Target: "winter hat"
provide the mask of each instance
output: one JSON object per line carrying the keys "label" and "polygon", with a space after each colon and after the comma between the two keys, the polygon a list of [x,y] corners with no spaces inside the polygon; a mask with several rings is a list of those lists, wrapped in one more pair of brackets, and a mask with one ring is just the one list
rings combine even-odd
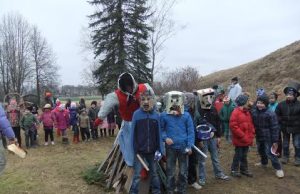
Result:
{"label": "winter hat", "polygon": [[269,97],[267,95],[263,94],[264,95],[261,95],[257,97],[257,101],[263,102],[263,103],[267,108],[269,104]]}
{"label": "winter hat", "polygon": [[233,81],[238,81],[238,77],[234,77],[230,80]]}
{"label": "winter hat", "polygon": [[256,90],[257,97],[258,96],[265,95],[266,93],[264,89],[262,88],[260,88]]}
{"label": "winter hat", "polygon": [[44,104],[46,105],[42,108],[47,109],[51,109],[51,105],[49,104]]}
{"label": "winter hat", "polygon": [[247,103],[248,99],[248,96],[247,96],[243,94],[242,94],[238,96],[235,101],[238,106],[243,106]]}
{"label": "winter hat", "polygon": [[300,94],[298,91],[300,88],[300,83],[297,81],[290,81],[287,87],[283,89],[285,90],[284,91],[285,95],[290,94],[295,95],[293,96],[298,97]]}
{"label": "winter hat", "polygon": [[76,108],[76,103],[75,102],[71,102],[71,106],[70,104],[71,108]]}

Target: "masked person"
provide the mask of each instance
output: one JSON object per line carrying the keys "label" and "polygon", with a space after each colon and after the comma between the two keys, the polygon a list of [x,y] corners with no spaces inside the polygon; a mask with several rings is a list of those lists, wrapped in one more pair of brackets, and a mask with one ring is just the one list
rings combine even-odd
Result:
{"label": "masked person", "polygon": [[[223,171],[220,164],[218,153],[218,149],[220,146],[220,141],[222,132],[220,126],[220,121],[217,110],[215,108],[212,104],[214,100],[214,90],[211,88],[208,88],[197,91],[200,103],[199,110],[200,116],[195,118],[195,122],[196,126],[200,125],[204,125],[215,130],[209,138],[204,139],[200,136],[198,136],[199,146],[202,152],[207,153],[209,150],[211,157],[211,159],[215,176],[216,179],[229,180],[229,178]],[[199,162],[199,184],[203,187],[206,183],[206,159],[200,155]]]}
{"label": "masked person", "polygon": [[179,164],[178,183],[177,188],[179,193],[186,193],[186,189],[188,176],[188,155],[192,154],[192,149],[191,149],[194,144],[195,138],[194,129],[194,125],[191,117],[189,113],[184,110],[184,97],[182,92],[173,91],[169,92],[165,95],[166,105],[166,110],[161,114],[161,118],[162,138],[166,145],[167,169],[167,189],[168,193],[174,193],[176,185],[175,184],[175,172],[177,159]]}
{"label": "masked person", "polygon": [[148,90],[140,94],[140,109],[136,110],[133,115],[132,122],[133,147],[135,156],[134,161],[134,175],[132,185],[130,191],[131,194],[139,194],[139,184],[141,176],[140,173],[142,169],[142,165],[138,158],[137,159],[137,154],[148,164],[150,176],[150,182],[151,190],[153,194],[160,194],[160,181],[157,173],[157,169],[155,159],[155,154],[162,152],[161,146],[162,144],[160,132],[160,126],[159,115],[154,109],[154,97],[152,93]]}
{"label": "masked person", "polygon": [[296,166],[300,166],[300,102],[296,99],[300,96],[299,92],[300,84],[299,82],[290,82],[286,88],[284,88],[284,93],[286,97],[286,99],[278,104],[278,105],[275,111],[278,117],[279,122],[283,136],[283,150],[282,163],[284,164],[288,163],[290,153],[289,151],[290,137],[291,135],[293,139],[293,143],[295,150],[295,164]]}
{"label": "masked person", "polygon": [[149,84],[145,83],[146,84],[137,84],[133,76],[129,73],[125,72],[120,75],[118,81],[118,89],[111,93],[106,96],[105,101],[98,114],[98,118],[95,122],[96,125],[99,125],[107,116],[115,106],[118,106],[119,111],[121,119],[123,120],[117,139],[119,145],[125,162],[129,167],[133,166],[134,153],[132,145],[132,141],[131,137],[132,137],[131,123],[133,114],[140,106],[140,94],[148,90],[154,95],[153,91]]}

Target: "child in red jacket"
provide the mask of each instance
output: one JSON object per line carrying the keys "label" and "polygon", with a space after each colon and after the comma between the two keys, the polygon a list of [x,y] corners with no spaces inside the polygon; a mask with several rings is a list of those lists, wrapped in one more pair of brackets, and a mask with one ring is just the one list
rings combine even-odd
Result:
{"label": "child in red jacket", "polygon": [[[230,118],[230,122],[229,124],[232,131],[232,142],[235,147],[235,153],[232,164],[231,169],[231,175],[235,177],[241,177],[241,174],[249,177],[253,177],[253,175],[248,169],[247,154],[249,150],[249,146],[253,145],[254,134],[255,136],[255,130],[251,116],[249,111],[246,106],[247,106],[248,97],[242,94],[238,96],[236,100],[235,100],[238,107],[234,109]],[[240,173],[239,171],[240,168]]]}

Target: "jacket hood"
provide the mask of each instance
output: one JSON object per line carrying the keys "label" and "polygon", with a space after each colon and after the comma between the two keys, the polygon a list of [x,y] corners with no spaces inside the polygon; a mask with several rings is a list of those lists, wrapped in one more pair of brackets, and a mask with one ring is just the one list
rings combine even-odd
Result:
{"label": "jacket hood", "polygon": [[[133,94],[137,91],[137,87],[138,87],[136,82],[133,76],[131,76],[133,75],[127,72],[125,72],[121,74],[118,79],[118,89],[119,89],[124,93],[128,95],[132,95]],[[126,90],[126,86],[132,86],[132,90],[133,89],[131,93],[127,91]]]}

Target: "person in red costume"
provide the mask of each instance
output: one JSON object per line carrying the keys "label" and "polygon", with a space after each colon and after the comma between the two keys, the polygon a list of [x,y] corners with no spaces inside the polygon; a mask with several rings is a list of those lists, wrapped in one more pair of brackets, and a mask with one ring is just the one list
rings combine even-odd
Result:
{"label": "person in red costume", "polygon": [[137,84],[133,76],[129,73],[125,72],[120,75],[118,81],[118,89],[111,93],[105,98],[105,102],[101,108],[98,114],[98,118],[95,122],[95,125],[99,125],[102,121],[111,111],[115,106],[118,106],[119,112],[122,119],[122,124],[116,140],[119,143],[124,160],[128,166],[133,166],[134,156],[133,148],[132,144],[131,127],[131,123],[133,114],[140,106],[139,102],[140,98],[140,94],[147,90],[148,90],[154,95],[153,90],[150,85],[146,83],[142,84]]}

